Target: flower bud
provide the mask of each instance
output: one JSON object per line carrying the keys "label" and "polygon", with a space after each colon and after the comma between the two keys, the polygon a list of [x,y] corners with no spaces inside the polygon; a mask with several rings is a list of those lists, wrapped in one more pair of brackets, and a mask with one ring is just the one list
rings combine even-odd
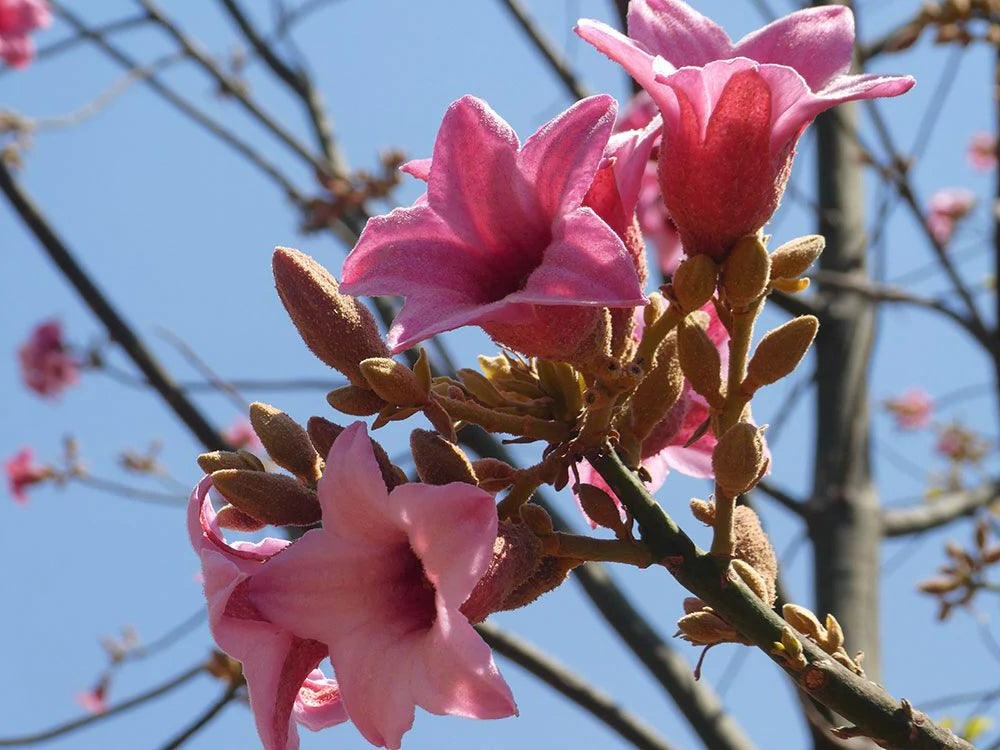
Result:
{"label": "flower bud", "polygon": [[253,532],[262,529],[266,524],[248,515],[231,504],[226,504],[218,510],[216,517],[216,521],[220,527],[245,532]]}
{"label": "flower bud", "polygon": [[360,364],[360,369],[370,388],[385,401],[396,406],[421,406],[427,404],[429,389],[422,386],[417,377],[408,367],[388,357],[378,357],[363,360]]}
{"label": "flower bud", "polygon": [[745,393],[751,394],[761,387],[775,382],[791,373],[802,359],[817,334],[819,323],[817,318],[810,315],[797,317],[770,331],[762,338],[747,366],[747,376],[742,386]]}
{"label": "flower bud", "polygon": [[[641,443],[677,402],[683,389],[684,376],[678,356],[677,334],[672,331],[659,346],[650,369],[631,398],[631,413],[632,419],[629,430],[637,443]],[[695,258],[708,258],[703,255]]]}
{"label": "flower bud", "polygon": [[695,255],[684,260],[677,268],[673,276],[672,285],[674,295],[683,310],[688,312],[700,309],[712,296],[716,289],[719,271],[718,265],[707,255]]}
{"label": "flower bud", "polygon": [[551,536],[554,532],[554,527],[553,522],[547,511],[539,505],[531,503],[525,503],[519,507],[518,512],[520,518],[532,531],[536,536],[541,537]]}
{"label": "flower bud", "polygon": [[[336,438],[343,432],[344,428],[321,417],[315,416],[309,419],[307,425],[307,431],[311,441],[321,456],[327,457]],[[387,490],[391,490],[398,485],[405,484],[408,480],[404,472],[398,467],[392,464],[384,448],[375,439],[370,439],[371,447]]]}
{"label": "flower bud", "polygon": [[528,526],[518,521],[500,521],[491,561],[487,569],[461,608],[462,613],[473,623],[481,622],[491,613],[505,608],[506,601],[512,592],[531,579],[542,559],[541,542]]}
{"label": "flower bud", "polygon": [[327,395],[327,402],[336,410],[351,416],[370,416],[377,413],[386,406],[386,402],[370,389],[352,385],[348,385],[331,391]]}
{"label": "flower bud", "polygon": [[461,482],[477,486],[478,480],[471,463],[460,447],[443,438],[438,433],[420,429],[411,431],[410,446],[417,473],[421,481],[426,484],[443,485],[453,482]]}
{"label": "flower bud", "polygon": [[707,334],[708,315],[700,310],[687,314],[678,329],[677,340],[680,366],[694,390],[704,397],[715,408],[722,408],[723,398],[721,390],[721,361],[718,350]]}
{"label": "flower bud", "polygon": [[266,524],[279,525],[308,526],[320,522],[321,510],[316,493],[287,475],[263,473],[254,471],[227,469],[214,472],[211,476],[214,488],[240,511]]}
{"label": "flower bud", "polygon": [[770,277],[770,258],[761,239],[755,235],[748,235],[738,241],[723,265],[722,276],[722,288],[731,307],[738,310],[747,308],[765,293]]}
{"label": "flower bud", "polygon": [[707,646],[729,642],[738,642],[742,639],[732,626],[709,608],[683,615],[677,622],[680,637],[695,645],[702,645]]}
{"label": "flower bud", "polygon": [[280,299],[307,346],[320,360],[342,373],[354,386],[367,387],[359,369],[359,363],[364,359],[389,356],[389,350],[382,340],[377,326],[369,310],[355,298],[341,293],[337,282],[331,274],[311,257],[293,249],[279,247],[275,251],[272,262],[275,283]]}
{"label": "flower bud", "polygon": [[255,401],[250,407],[250,421],[266,450],[273,461],[307,483],[316,484],[322,472],[322,460],[312,444],[306,431],[287,414],[270,405]]}
{"label": "flower bud", "polygon": [[730,497],[736,497],[753,487],[766,468],[767,460],[761,429],[747,422],[739,422],[728,430],[719,440],[713,452],[712,461],[713,472],[719,489]]}
{"label": "flower bud", "polygon": [[198,466],[207,474],[223,469],[241,469],[259,471],[264,472],[265,468],[261,460],[251,453],[243,450],[234,451],[216,451],[200,454],[197,459]]}
{"label": "flower bud", "polygon": [[814,613],[805,607],[787,602],[782,608],[783,617],[792,627],[817,642],[826,638],[827,632]]}
{"label": "flower bud", "polygon": [[544,556],[539,563],[534,572],[525,583],[512,591],[504,601],[500,611],[516,609],[531,603],[545,593],[554,589],[563,583],[571,570],[584,562],[574,558],[566,557]]}
{"label": "flower bud", "polygon": [[478,486],[485,491],[494,494],[504,489],[512,484],[516,476],[516,469],[505,462],[495,458],[489,457],[472,461],[473,470],[478,479]]}
{"label": "flower bud", "polygon": [[805,273],[822,252],[825,247],[825,238],[820,235],[806,235],[787,242],[776,249],[770,256],[771,262],[770,274],[772,282],[779,279],[796,279]]}
{"label": "flower bud", "polygon": [[579,483],[573,487],[581,506],[582,510],[589,519],[598,525],[612,530],[616,532],[623,532],[625,527],[618,504],[602,489],[591,484]]}

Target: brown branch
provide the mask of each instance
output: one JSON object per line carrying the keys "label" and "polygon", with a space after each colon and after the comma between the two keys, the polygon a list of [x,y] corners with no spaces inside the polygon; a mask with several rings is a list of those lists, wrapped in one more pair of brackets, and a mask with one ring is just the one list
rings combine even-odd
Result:
{"label": "brown branch", "polygon": [[520,666],[579,706],[636,747],[646,750],[671,750],[672,746],[649,725],[625,709],[612,698],[598,690],[579,676],[536,648],[513,635],[489,623],[482,623],[475,628],[491,648]]}
{"label": "brown branch", "polygon": [[101,714],[91,714],[58,725],[42,731],[17,737],[0,738],[0,747],[11,747],[24,746],[41,743],[113,717],[149,702],[183,685],[204,671],[204,664],[200,663],[163,683],[134,697],[112,706]]}
{"label": "brown branch", "polygon": [[[172,90],[156,75],[144,75],[141,80],[155,92],[185,115],[240,154],[279,185],[288,198],[301,209],[307,202],[290,180],[281,171],[254,148]],[[97,31],[90,28],[74,14],[69,11],[57,0],[50,0],[50,6],[81,35],[91,41],[120,66],[130,71],[144,68],[139,62],[109,42]]]}
{"label": "brown branch", "polygon": [[892,537],[918,533],[945,525],[959,518],[972,515],[979,509],[986,507],[1000,499],[1000,480],[995,480],[977,488],[948,492],[938,496],[934,500],[907,508],[885,509],[882,514],[882,534],[887,537]]}
{"label": "brown branch", "polygon": [[218,699],[214,702],[186,728],[169,742],[163,746],[162,750],[175,750],[206,726],[229,704],[235,699],[240,691],[242,684],[234,682],[230,684]]}
{"label": "brown branch", "polygon": [[521,29],[529,39],[537,51],[547,63],[550,69],[559,77],[570,96],[575,100],[586,98],[589,93],[558,52],[530,17],[519,0],[501,0],[501,4],[505,7]]}
{"label": "brown branch", "polygon": [[135,334],[133,330],[79,264],[64,242],[58,237],[47,220],[12,176],[7,167],[0,160],[0,187],[26,226],[30,230],[65,277],[106,328],[110,337],[119,343],[136,366],[208,451],[227,448],[224,439],[185,395]]}
{"label": "brown branch", "polygon": [[806,503],[794,497],[768,480],[761,480],[756,487],[760,493],[769,497],[783,507],[801,518],[807,518],[809,514],[809,508]]}

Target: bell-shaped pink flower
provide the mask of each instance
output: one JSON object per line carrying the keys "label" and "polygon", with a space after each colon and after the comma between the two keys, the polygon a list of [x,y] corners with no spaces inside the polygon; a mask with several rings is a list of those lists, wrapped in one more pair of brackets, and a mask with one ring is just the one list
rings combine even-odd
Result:
{"label": "bell-shaped pink flower", "polygon": [[47,321],[37,326],[18,350],[22,379],[27,387],[43,397],[55,397],[64,389],[77,382],[79,375],[79,364],[67,348],[63,340],[62,327],[58,321]]}
{"label": "bell-shaped pink flower", "polygon": [[781,201],[797,139],[815,116],[841,102],[902,94],[914,84],[913,78],[848,74],[854,38],[853,14],[844,6],[813,8],[790,14],[734,43],[719,26],[679,0],[633,0],[629,6],[628,37],[601,22],[580,20],[576,33],[622,65],[651,96],[664,118],[659,175],[663,199],[688,254],[706,253],[719,260],[740,237],[756,232],[766,223]]}
{"label": "bell-shaped pink flower", "polygon": [[255,570],[246,587],[247,600],[258,614],[275,627],[328,650],[347,713],[364,736],[374,744],[398,749],[403,734],[411,727],[417,705],[435,713],[484,719],[510,716],[517,712],[511,693],[493,661],[490,650],[459,610],[491,563],[499,523],[492,495],[462,482],[441,486],[406,484],[387,491],[362,422],[346,429],[333,443],[318,490],[324,527],[310,531]]}
{"label": "bell-shaped pink flower", "polygon": [[945,245],[950,242],[958,224],[971,213],[977,201],[975,193],[965,188],[945,188],[934,193],[928,202],[925,217],[929,231],[940,244]]}
{"label": "bell-shaped pink flower", "polygon": [[242,663],[252,709],[264,750],[295,750],[299,747],[296,720],[315,731],[348,720],[336,684],[317,673],[317,665],[328,655],[325,645],[299,636],[264,617],[248,596],[248,581],[269,560],[289,546],[287,541],[268,538],[257,544],[245,542],[227,543],[221,533],[209,495],[212,480],[206,476],[192,492],[188,514],[188,529],[192,543],[201,560],[211,631],[220,648]]}
{"label": "bell-shaped pink flower", "polygon": [[51,15],[46,0],[0,0],[0,58],[13,67],[18,68],[26,66],[34,56],[34,45],[29,35],[32,31],[49,26],[51,22]]}
{"label": "bell-shaped pink flower", "polygon": [[406,171],[428,179],[428,194],[410,206],[370,220],[344,265],[342,291],[351,295],[394,294],[407,298],[387,337],[392,350],[397,353],[433,335],[467,325],[479,325],[499,342],[528,355],[562,358],[572,355],[590,335],[601,307],[631,307],[645,303],[637,273],[621,237],[583,202],[602,160],[614,121],[617,104],[607,95],[584,99],[543,126],[521,146],[512,128],[482,101],[468,95],[449,106],[437,137],[432,159],[409,163]]}

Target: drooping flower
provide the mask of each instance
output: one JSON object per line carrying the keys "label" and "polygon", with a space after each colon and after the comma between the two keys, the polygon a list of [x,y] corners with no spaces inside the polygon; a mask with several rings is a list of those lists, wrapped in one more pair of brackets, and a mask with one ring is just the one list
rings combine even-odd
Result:
{"label": "drooping flower", "polygon": [[387,337],[394,353],[439,333],[467,325],[479,325],[500,343],[523,353],[557,359],[573,356],[589,339],[602,307],[632,307],[645,303],[635,266],[620,236],[591,209],[581,205],[602,160],[617,108],[610,96],[585,98],[547,123],[522,145],[509,125],[480,100],[468,95],[449,106],[437,137],[432,160],[412,161],[405,170],[428,180],[428,193],[413,205],[370,220],[344,265],[342,291],[348,294],[398,294],[407,298]]}
{"label": "drooping flower", "polygon": [[241,662],[258,731],[265,750],[295,750],[299,747],[296,720],[315,730],[348,720],[335,685],[315,674],[317,666],[328,654],[323,644],[302,638],[264,618],[247,595],[248,581],[265,563],[288,546],[287,541],[267,537],[258,544],[237,541],[230,544],[222,536],[209,495],[212,480],[206,476],[193,491],[188,512],[188,529],[192,543],[201,560],[211,631],[220,648]]}
{"label": "drooping flower", "polygon": [[78,692],[75,696],[76,702],[89,713],[93,715],[102,714],[106,712],[108,707],[107,700],[107,692],[109,685],[107,678],[103,678],[90,690]]}
{"label": "drooping flower", "polygon": [[24,505],[28,501],[27,488],[52,477],[54,473],[53,468],[35,463],[33,450],[26,446],[5,462],[5,471],[8,483],[8,489],[15,501]]}
{"label": "drooping flower", "polygon": [[64,389],[77,382],[79,375],[79,364],[67,348],[63,340],[62,327],[57,321],[47,321],[37,326],[18,350],[22,379],[28,388],[44,397],[55,397]]}
{"label": "drooping flower", "polygon": [[998,161],[998,145],[996,136],[988,132],[982,131],[974,134],[971,138],[968,146],[967,155],[969,161],[974,168],[980,171],[989,171],[996,168]]}
{"label": "drooping flower", "polygon": [[628,9],[628,37],[600,22],[581,19],[575,31],[609,57],[621,64],[650,95],[663,115],[664,129],[659,158],[659,176],[663,198],[688,254],[704,253],[720,259],[740,237],[757,232],[768,220],[781,200],[798,137],[817,114],[845,101],[899,95],[913,86],[913,78],[872,75],[849,75],[854,37],[853,14],[844,6],[813,8],[792,13],[734,43],[720,27],[679,0],[633,0]]}
{"label": "drooping flower", "polygon": [[963,188],[947,188],[938,191],[933,194],[928,202],[925,216],[928,228],[935,239],[943,245],[949,243],[959,222],[967,216],[973,209],[976,203],[976,195],[970,190]]}
{"label": "drooping flower", "polygon": [[924,390],[917,388],[910,388],[898,397],[887,399],[884,407],[895,417],[896,425],[899,429],[913,430],[921,428],[929,424],[934,402],[930,395]]}
{"label": "drooping flower", "polygon": [[16,68],[25,67],[34,56],[34,45],[29,34],[36,29],[48,27],[51,22],[51,16],[47,2],[43,0],[0,0],[0,57],[8,64]]}

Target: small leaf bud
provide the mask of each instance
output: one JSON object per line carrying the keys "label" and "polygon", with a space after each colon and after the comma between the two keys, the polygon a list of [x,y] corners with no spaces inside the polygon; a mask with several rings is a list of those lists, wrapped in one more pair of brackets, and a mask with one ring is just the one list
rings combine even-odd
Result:
{"label": "small leaf bud", "polygon": [[805,273],[822,252],[825,247],[825,238],[820,235],[807,235],[787,242],[776,249],[771,255],[771,269],[770,273],[772,281],[779,279],[796,279]]}

